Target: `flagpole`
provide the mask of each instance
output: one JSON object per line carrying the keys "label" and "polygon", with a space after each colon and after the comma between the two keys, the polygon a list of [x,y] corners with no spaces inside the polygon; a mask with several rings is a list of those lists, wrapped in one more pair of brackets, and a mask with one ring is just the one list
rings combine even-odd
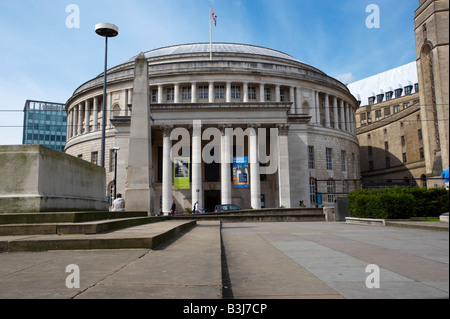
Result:
{"label": "flagpole", "polygon": [[212,21],[211,23],[212,16],[211,18],[212,14],[211,6],[210,5],[209,12],[209,19],[210,35],[210,60],[212,60]]}

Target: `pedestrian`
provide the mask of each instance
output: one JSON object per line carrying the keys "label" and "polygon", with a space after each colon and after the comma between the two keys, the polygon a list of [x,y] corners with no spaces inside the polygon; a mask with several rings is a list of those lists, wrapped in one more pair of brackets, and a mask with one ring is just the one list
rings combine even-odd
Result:
{"label": "pedestrian", "polygon": [[172,202],[172,205],[169,213],[169,215],[175,215],[176,213],[176,204],[174,199]]}
{"label": "pedestrian", "polygon": [[125,211],[125,201],[122,197],[122,194],[118,193],[116,198],[113,202],[112,207],[114,212],[115,211],[121,211],[121,212]]}
{"label": "pedestrian", "polygon": [[198,212],[199,206],[199,202],[197,201],[194,205],[193,210],[193,214],[197,214]]}

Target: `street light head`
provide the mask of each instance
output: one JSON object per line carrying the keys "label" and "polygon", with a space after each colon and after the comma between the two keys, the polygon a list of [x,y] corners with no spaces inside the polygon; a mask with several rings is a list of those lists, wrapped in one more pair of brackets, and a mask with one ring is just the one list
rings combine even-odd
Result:
{"label": "street light head", "polygon": [[114,37],[118,35],[119,31],[118,27],[113,24],[105,23],[100,23],[95,25],[95,32],[99,35],[105,37]]}

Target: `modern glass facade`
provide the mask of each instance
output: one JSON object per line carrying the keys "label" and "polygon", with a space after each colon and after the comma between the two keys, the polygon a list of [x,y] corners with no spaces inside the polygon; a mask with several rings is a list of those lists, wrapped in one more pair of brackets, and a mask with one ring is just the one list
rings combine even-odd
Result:
{"label": "modern glass facade", "polygon": [[63,151],[66,143],[67,121],[67,115],[65,111],[65,104],[39,101],[27,100],[24,109],[24,119],[23,140],[23,144],[39,144],[56,150]]}

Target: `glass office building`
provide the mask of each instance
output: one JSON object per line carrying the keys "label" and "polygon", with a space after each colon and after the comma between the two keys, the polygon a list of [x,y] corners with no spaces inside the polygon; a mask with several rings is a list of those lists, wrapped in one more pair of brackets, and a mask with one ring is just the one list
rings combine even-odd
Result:
{"label": "glass office building", "polygon": [[67,121],[67,115],[65,111],[65,104],[39,101],[27,100],[25,104],[24,113],[23,144],[39,144],[56,150],[63,151],[66,143]]}

